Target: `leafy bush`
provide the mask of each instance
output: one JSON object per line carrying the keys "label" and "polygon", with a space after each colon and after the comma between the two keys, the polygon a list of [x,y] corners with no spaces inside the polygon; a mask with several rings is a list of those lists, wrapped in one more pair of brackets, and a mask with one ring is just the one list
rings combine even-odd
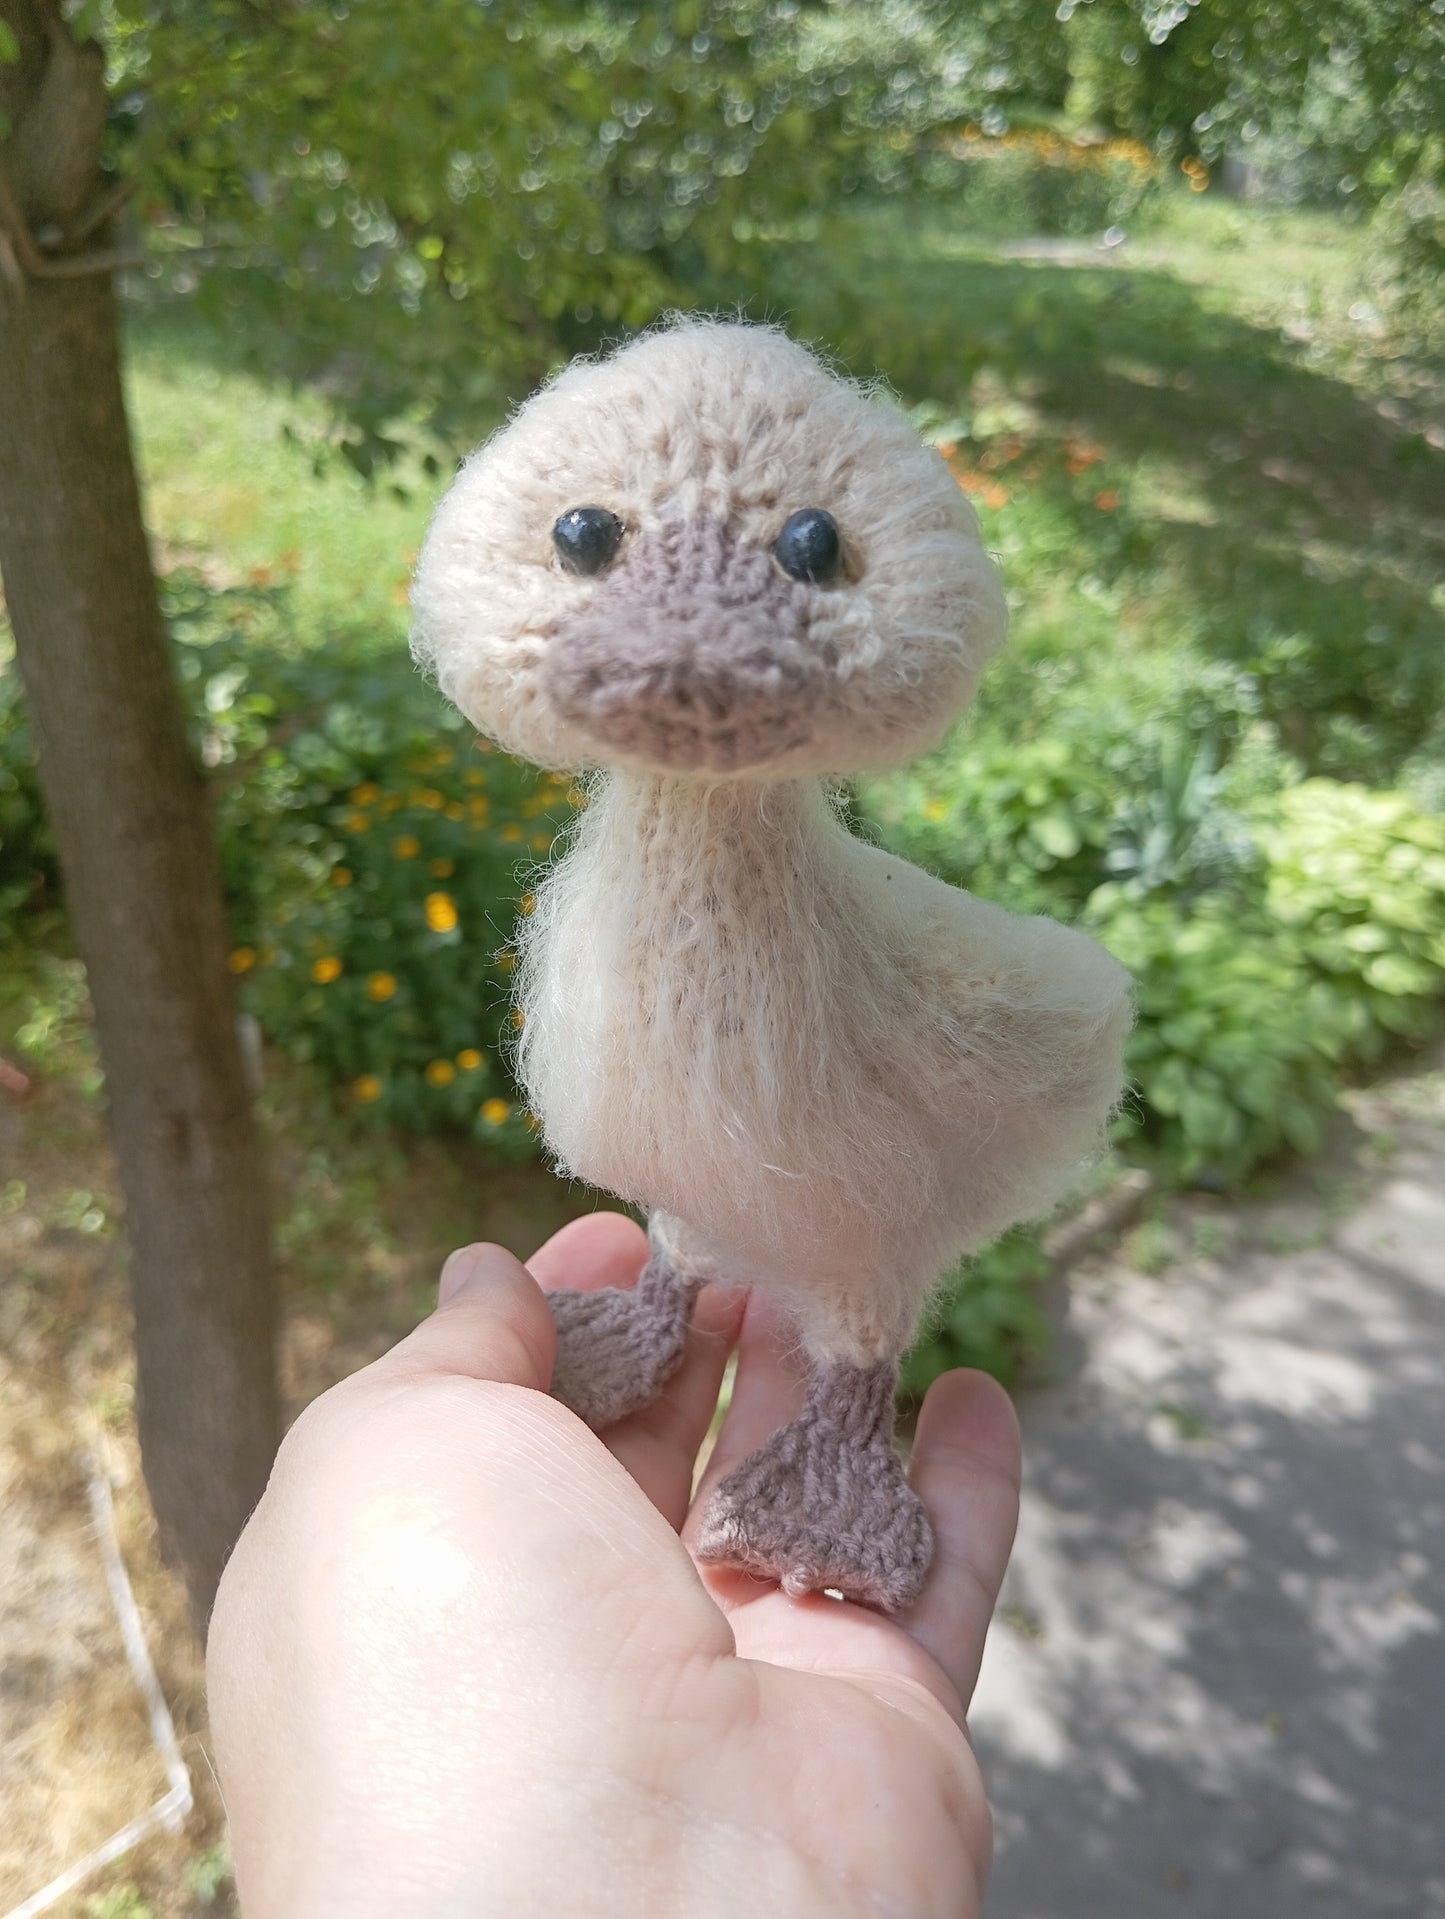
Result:
{"label": "leafy bush", "polygon": [[[346,1083],[356,1104],[406,1128],[464,1128],[511,1152],[530,1150],[531,1136],[508,1072],[510,931],[518,911],[527,911],[527,874],[571,818],[568,789],[464,738],[453,743],[434,719],[428,744],[399,717],[362,719],[342,711],[288,746],[283,764],[303,793],[285,824],[290,879],[260,897],[250,938],[232,954],[232,967],[245,978],[247,1002],[268,1034],[300,1056],[318,1060]],[[344,789],[332,783],[341,771],[356,782]]]}
{"label": "leafy bush", "polygon": [[1305,1153],[1319,1148],[1323,1120],[1334,1105],[1337,1067],[1347,1052],[1345,1025],[1327,993],[1312,985],[1294,944],[1258,912],[1242,918],[1234,902],[1210,898],[1188,911],[1163,894],[1135,902],[1117,889],[1094,903],[1090,927],[1134,976],[1139,1019],[1129,1047],[1128,1063],[1135,1099],[1118,1129],[1125,1140],[1147,1147],[1173,1176],[1221,1188],[1241,1180],[1263,1160],[1288,1147]]}
{"label": "leafy bush", "polygon": [[1278,1150],[1317,1151],[1342,1071],[1375,1061],[1396,1039],[1423,1039],[1437,1023],[1445,984],[1445,821],[1421,813],[1407,796],[1318,779],[1279,792],[1254,827],[1264,864],[1246,894],[1212,893],[1191,905],[1167,893],[1131,897],[1129,888],[1109,883],[1092,895],[1085,917],[1136,978],[1140,1017],[1129,1062],[1143,1108],[1129,1127],[1151,1140],[1177,1175],[1217,1185],[1233,1184]]}
{"label": "leafy bush", "polygon": [[184,573],[167,582],[168,613],[202,758],[216,768],[222,855],[237,943],[230,959],[245,1001],[269,1038],[343,1081],[357,1110],[411,1129],[469,1129],[505,1153],[529,1152],[533,1139],[508,1069],[510,936],[532,869],[566,825],[581,795],[475,740],[463,720],[420,679],[399,647],[337,662],[325,651],[288,648],[285,588],[213,589]]}
{"label": "leafy bush", "polygon": [[1377,1055],[1392,1036],[1421,1040],[1433,1025],[1436,1000],[1445,989],[1445,820],[1421,813],[1407,794],[1311,779],[1282,794],[1277,822],[1262,828],[1259,836],[1269,858],[1267,905],[1273,920],[1297,938],[1302,958],[1316,980],[1338,1005],[1350,1031],[1353,1054],[1363,1060]]}

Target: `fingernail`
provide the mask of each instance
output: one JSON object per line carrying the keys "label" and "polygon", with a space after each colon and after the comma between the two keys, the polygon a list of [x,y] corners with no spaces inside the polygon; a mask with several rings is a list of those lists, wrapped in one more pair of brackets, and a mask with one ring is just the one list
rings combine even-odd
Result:
{"label": "fingernail", "polygon": [[470,1246],[453,1252],[445,1262],[438,1286],[438,1306],[444,1305],[474,1276],[482,1262],[484,1250],[481,1246]]}

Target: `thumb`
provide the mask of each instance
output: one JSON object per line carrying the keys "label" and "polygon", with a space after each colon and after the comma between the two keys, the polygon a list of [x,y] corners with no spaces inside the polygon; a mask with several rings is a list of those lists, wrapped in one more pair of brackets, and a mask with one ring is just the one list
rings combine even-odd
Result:
{"label": "thumb", "polygon": [[377,1363],[380,1368],[462,1375],[548,1391],[555,1357],[555,1330],[545,1296],[525,1267],[506,1250],[493,1244],[476,1244],[451,1254],[440,1277],[438,1309]]}

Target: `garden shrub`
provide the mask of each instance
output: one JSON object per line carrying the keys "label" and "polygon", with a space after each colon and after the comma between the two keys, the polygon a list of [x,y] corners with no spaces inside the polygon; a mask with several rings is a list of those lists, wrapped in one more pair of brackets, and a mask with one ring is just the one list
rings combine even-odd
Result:
{"label": "garden shrub", "polygon": [[1433,1027],[1437,1001],[1445,987],[1445,819],[1422,813],[1408,794],[1316,779],[1300,783],[1281,794],[1277,819],[1261,827],[1259,837],[1268,857],[1267,907],[1272,920],[1294,937],[1316,983],[1327,991],[1350,1027],[1352,1056],[1366,1061],[1378,1055],[1393,1036],[1421,1041]]}
{"label": "garden shrub", "polygon": [[402,648],[345,651],[340,666],[326,650],[287,648],[285,589],[212,590],[191,575],[167,585],[171,625],[204,759],[214,763],[223,789],[217,818],[236,943],[230,959],[244,1001],[270,1039],[336,1077],[357,1112],[413,1130],[469,1130],[505,1156],[531,1152],[535,1141],[509,1070],[511,935],[534,868],[569,822],[582,793],[491,748],[416,673]]}

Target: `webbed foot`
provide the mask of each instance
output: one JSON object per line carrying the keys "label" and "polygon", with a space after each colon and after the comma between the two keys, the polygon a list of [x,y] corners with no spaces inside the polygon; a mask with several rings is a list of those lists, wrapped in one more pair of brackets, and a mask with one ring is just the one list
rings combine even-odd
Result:
{"label": "webbed foot", "polygon": [[681,1363],[691,1314],[702,1282],[679,1278],[668,1256],[655,1247],[634,1289],[606,1288],[589,1291],[553,1290],[548,1296],[557,1334],[557,1354],[551,1392],[596,1431],[608,1427],[655,1399]]}
{"label": "webbed foot", "polygon": [[868,1370],[841,1364],[818,1369],[811,1379],[803,1412],[724,1479],[708,1504],[695,1550],[700,1561],[733,1565],[779,1582],[792,1595],[827,1589],[890,1614],[905,1612],[919,1597],[932,1554],[932,1532],[924,1507],[908,1485],[901,1460],[892,1447],[896,1368],[889,1363]]}

